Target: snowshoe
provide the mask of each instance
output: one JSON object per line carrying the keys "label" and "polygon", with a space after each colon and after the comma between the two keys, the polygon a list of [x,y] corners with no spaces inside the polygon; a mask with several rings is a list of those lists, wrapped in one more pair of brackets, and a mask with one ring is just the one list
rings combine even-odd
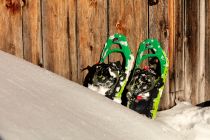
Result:
{"label": "snowshoe", "polygon": [[[125,36],[120,34],[116,34],[114,35],[109,37],[103,49],[99,62],[91,67],[86,68],[89,70],[89,71],[86,77],[83,85],[99,93],[104,95],[109,98],[119,103],[121,103],[121,96],[124,89],[128,80],[130,73],[133,67],[134,62],[134,58],[129,47]],[[122,64],[121,65],[120,61],[114,62],[110,62],[106,65],[105,60],[111,53],[121,53],[124,59]],[[113,45],[115,44],[119,45],[119,48],[117,48],[111,49],[112,44]]]}
{"label": "snowshoe", "polygon": [[[165,53],[162,49],[159,43],[156,39],[147,39],[140,44],[136,59],[135,65],[130,78],[129,82],[126,87],[125,94],[127,98],[127,105],[129,108],[134,110],[141,114],[145,114],[148,117],[153,119],[156,117],[156,113],[158,109],[159,104],[162,93],[166,79],[168,70],[168,60]],[[148,66],[144,66],[143,68],[139,68],[142,63],[145,60],[147,60]]]}

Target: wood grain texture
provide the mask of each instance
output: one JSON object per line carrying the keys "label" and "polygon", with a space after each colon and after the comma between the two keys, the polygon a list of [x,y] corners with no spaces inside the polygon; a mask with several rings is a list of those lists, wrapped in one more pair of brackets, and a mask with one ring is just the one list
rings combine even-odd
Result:
{"label": "wood grain texture", "polygon": [[41,66],[43,65],[42,54],[42,50],[41,31],[41,5],[40,0],[29,0],[25,1],[25,4],[23,8],[23,16],[22,20],[23,26],[23,33],[24,51],[24,59],[26,59],[28,61],[38,65]]}
{"label": "wood grain texture", "polygon": [[62,1],[58,0],[49,1],[47,0],[43,0],[42,3],[42,25],[43,49],[44,67],[47,69],[67,78],[69,78],[69,50],[68,46],[67,29],[67,0]]}
{"label": "wood grain texture", "polygon": [[107,14],[106,16],[107,10],[107,2],[103,0],[78,0],[77,3],[77,27],[78,25],[77,32],[77,37],[78,57],[78,61],[79,65],[78,70],[78,83],[82,83],[84,78],[86,74],[86,72],[79,71],[83,68],[87,67],[88,65],[92,65],[98,62],[100,57],[100,54],[107,38]]}
{"label": "wood grain texture", "polygon": [[198,91],[197,100],[196,104],[199,103],[206,101],[205,98],[205,86],[206,88],[205,81],[205,50],[206,52],[205,47],[206,49],[205,42],[205,19],[206,21],[205,13],[206,15],[205,10],[205,0],[200,0],[199,3],[199,49],[200,47],[199,52],[199,66],[200,64],[199,68],[198,81]]}
{"label": "wood grain texture", "polygon": [[[174,78],[170,78],[170,80],[174,80],[174,85],[175,83],[173,90],[171,87],[172,82],[170,81],[170,92],[174,92],[176,93],[176,97],[175,100],[182,101],[184,100],[184,60],[184,40],[185,42],[184,33],[184,29],[185,25],[184,21],[184,1],[186,0],[174,0],[174,6],[175,4],[174,11],[174,40],[173,44],[174,49],[173,56],[173,64],[169,65],[172,66],[172,75],[169,76]],[[171,52],[171,49],[170,50]]]}
{"label": "wood grain texture", "polygon": [[175,36],[176,32],[175,25],[176,20],[175,13],[176,15],[175,11],[176,5],[174,4],[178,1],[171,0],[168,0],[168,10],[169,26],[169,34],[168,53],[169,65],[170,63],[169,68],[169,72],[168,70],[169,76],[169,92],[175,92],[176,89],[175,88],[176,84],[175,86],[175,60],[176,62],[175,53],[176,53],[175,48],[176,50],[175,41]]}
{"label": "wood grain texture", "polygon": [[202,57],[204,57],[204,50],[202,45],[201,47],[200,37],[201,33],[200,14],[200,1],[198,0],[196,1],[186,0],[186,34],[187,40],[185,48],[185,100],[190,101],[194,104],[200,103],[202,100],[203,90],[201,90],[205,83],[203,81],[204,74],[202,69],[204,69],[203,65],[203,61]]}
{"label": "wood grain texture", "polygon": [[67,17],[67,35],[68,39],[69,53],[69,78],[73,81],[77,82],[78,78],[78,72],[80,72],[78,68],[78,61],[77,40],[76,36],[77,37],[77,19],[76,15],[77,7],[77,2],[74,0],[68,0]]}
{"label": "wood grain texture", "polygon": [[[169,85],[170,83],[169,89],[170,87],[169,91],[172,92],[184,91],[184,80],[181,79],[184,79],[184,3],[185,5],[184,0],[169,0],[169,25],[169,65]],[[183,98],[183,96],[176,96],[176,98],[180,98],[181,101]]]}
{"label": "wood grain texture", "polygon": [[[119,33],[123,34],[127,37],[128,43],[131,49],[135,56],[139,46],[140,42],[147,38],[148,36],[148,5],[147,1],[135,0],[122,0],[118,1],[114,0],[109,0],[109,24],[108,22],[109,30],[109,35],[111,35],[115,33]],[[114,54],[110,57],[110,61],[115,61],[119,60],[119,55]]]}
{"label": "wood grain texture", "polygon": [[[157,5],[149,6],[149,37],[152,38],[157,38],[161,44],[162,47],[168,56],[169,56],[169,22],[168,17],[169,11],[169,1],[163,0],[159,0],[158,4]],[[165,89],[162,96],[160,105],[160,109],[165,109],[174,105],[174,97],[175,97],[174,93],[170,93],[169,89],[170,89],[169,75],[166,81],[165,88]],[[170,13],[173,14],[173,13],[174,12]]]}
{"label": "wood grain texture", "polygon": [[205,52],[205,100],[210,100],[210,1],[208,0],[204,1],[206,2],[205,6],[206,5],[205,9],[206,11],[205,10],[206,16],[206,25],[205,40],[205,47],[206,45]]}
{"label": "wood grain texture", "polygon": [[0,3],[0,40],[1,38],[0,45],[0,49],[4,51],[22,58],[23,56],[23,50],[22,31],[22,14],[21,16],[22,10],[22,6],[24,6],[24,3],[21,1],[23,0],[1,0]]}

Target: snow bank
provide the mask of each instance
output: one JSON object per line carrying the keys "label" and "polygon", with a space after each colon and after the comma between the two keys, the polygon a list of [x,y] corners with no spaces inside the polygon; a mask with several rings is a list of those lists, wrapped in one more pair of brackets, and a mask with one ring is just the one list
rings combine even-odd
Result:
{"label": "snow bank", "polygon": [[138,114],[137,113],[114,102],[88,89],[54,74],[46,70],[40,68],[32,64],[0,51],[0,116],[0,138],[3,140],[79,140],[148,140],[180,140],[181,136],[173,129],[160,122],[151,120]]}
{"label": "snow bank", "polygon": [[156,120],[154,121],[143,116],[108,99],[103,96],[77,84],[38,67],[25,61],[0,51],[0,116],[0,140],[84,140],[141,140],[195,140],[209,140],[210,136],[210,107],[202,108],[197,107],[185,102],[181,103],[169,110],[159,112]]}
{"label": "snow bank", "polygon": [[210,138],[210,107],[202,108],[194,106],[189,103],[185,102],[181,102],[183,103],[178,103],[178,105],[169,110],[160,112],[158,113],[157,120],[171,127],[180,133],[180,135],[182,135],[184,136],[186,140],[209,140]]}

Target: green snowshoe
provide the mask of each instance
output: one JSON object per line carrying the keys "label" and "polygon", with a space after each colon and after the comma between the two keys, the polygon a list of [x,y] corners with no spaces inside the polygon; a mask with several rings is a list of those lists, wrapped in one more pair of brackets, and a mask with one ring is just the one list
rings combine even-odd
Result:
{"label": "green snowshoe", "polygon": [[[165,82],[167,77],[168,67],[168,60],[165,53],[162,49],[159,43],[156,39],[147,39],[140,44],[136,59],[135,65],[130,78],[129,82],[126,87],[125,94],[127,98],[127,105],[129,108],[134,110],[141,114],[145,114],[148,117],[154,119],[156,116],[156,112],[157,112],[160,100],[164,87]],[[144,66],[144,68],[139,68],[142,63],[144,60],[148,60],[148,66]]]}
{"label": "green snowshoe", "polygon": [[[104,95],[109,98],[119,103],[121,103],[121,96],[124,89],[128,80],[130,73],[133,67],[134,62],[134,58],[129,47],[125,36],[120,34],[117,34],[110,36],[105,44],[105,45],[102,52],[99,63],[94,65],[93,66],[88,68],[89,72],[85,78],[84,85],[85,86],[99,93]],[[110,62],[106,65],[105,60],[111,53],[121,53],[124,59],[124,61],[121,65],[120,61],[114,62]],[[119,48],[117,48],[111,49],[112,44],[113,45],[115,44],[119,45]]]}

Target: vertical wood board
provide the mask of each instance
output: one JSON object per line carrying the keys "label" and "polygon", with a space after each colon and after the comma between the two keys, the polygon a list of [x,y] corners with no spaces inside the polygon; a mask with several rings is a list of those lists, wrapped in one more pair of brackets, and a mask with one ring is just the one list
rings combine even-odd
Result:
{"label": "vertical wood board", "polygon": [[107,10],[106,12],[107,6],[107,2],[103,0],[78,0],[77,3],[77,36],[78,58],[78,83],[82,83],[87,72],[88,71],[81,72],[81,70],[89,65],[91,65],[95,64],[99,61],[100,55],[101,52],[104,46],[105,42],[107,38],[107,15],[106,17]]}
{"label": "vertical wood board", "polygon": [[201,70],[203,69],[202,64],[203,62],[201,54],[203,54],[204,56],[203,50],[204,52],[203,46],[201,46],[200,37],[201,33],[200,32],[201,28],[200,23],[200,1],[198,0],[196,1],[186,0],[186,4],[185,6],[186,10],[185,21],[186,19],[185,25],[186,23],[186,35],[187,41],[185,45],[185,95],[185,100],[190,101],[194,104],[195,104],[199,103],[201,98],[203,98],[202,96],[203,94],[199,87],[203,87],[205,83],[203,82],[202,81],[204,75],[203,74]]}
{"label": "vertical wood board", "polygon": [[206,23],[205,21],[206,25],[205,40],[205,47],[206,45],[205,52],[205,100],[210,100],[210,8],[209,10],[210,6],[210,1],[208,0],[205,1],[206,3],[205,11],[206,15]]}
{"label": "vertical wood board", "polygon": [[62,1],[58,0],[51,1],[43,0],[42,3],[42,29],[43,45],[43,49],[44,67],[47,69],[67,78],[69,78],[69,50],[68,46],[67,29],[67,0]]}
{"label": "vertical wood board", "polygon": [[[183,101],[184,99],[184,61],[185,60],[184,55],[184,43],[185,39],[184,32],[184,1],[186,0],[174,0],[175,4],[174,12],[175,14],[174,31],[175,29],[174,36],[174,56],[173,54],[174,59],[173,64],[174,64],[172,69],[174,70],[174,76],[175,84],[174,91],[176,94],[176,98],[175,100]],[[170,93],[171,92],[173,92],[171,88]],[[169,86],[171,87],[171,85]]]}
{"label": "vertical wood board", "polygon": [[[168,53],[169,47],[169,22],[168,17],[169,11],[169,1],[163,0],[159,0],[157,4],[152,6],[149,6],[149,38],[157,38],[161,44],[162,47],[165,52],[166,52],[167,56],[169,56],[169,51]],[[174,93],[170,93],[169,90],[170,86],[169,81],[169,75],[168,77],[165,85],[165,89],[162,96],[160,104],[160,109],[164,109],[169,108],[169,107],[174,105]],[[170,13],[173,14],[173,13],[174,12]]]}
{"label": "vertical wood board", "polygon": [[4,51],[22,58],[23,56],[23,49],[22,30],[22,6],[24,6],[24,4],[22,1],[18,0],[1,0],[0,3],[0,14],[1,12],[0,21],[0,39],[1,37],[0,45],[0,49]]}
{"label": "vertical wood board", "polygon": [[67,35],[68,39],[69,53],[69,78],[73,81],[77,82],[78,78],[78,71],[79,73],[78,66],[78,53],[77,40],[77,24],[77,19],[76,15],[77,9],[77,2],[74,0],[68,0],[67,17]]}
{"label": "vertical wood board", "polygon": [[205,100],[205,86],[206,88],[205,81],[205,47],[206,49],[205,42],[205,19],[206,21],[205,13],[206,15],[205,10],[205,0],[200,0],[199,3],[199,49],[200,47],[199,52],[199,66],[198,70],[199,68],[198,81],[198,92],[196,105],[198,103],[204,102]]}
{"label": "vertical wood board", "polygon": [[[124,34],[127,38],[129,46],[135,57],[140,43],[148,37],[148,5],[147,1],[131,0],[123,0],[119,1],[113,0],[109,0],[109,18],[108,22],[109,30],[109,35],[111,35],[115,33],[119,33]],[[115,61],[119,60],[120,56],[118,54],[114,54],[110,56],[110,61]]]}
{"label": "vertical wood board", "polygon": [[23,34],[24,52],[24,59],[37,65],[41,66],[43,65],[42,54],[42,49],[41,30],[41,4],[40,0],[29,0],[25,1],[25,4],[23,8],[23,17],[22,21],[23,25]]}

